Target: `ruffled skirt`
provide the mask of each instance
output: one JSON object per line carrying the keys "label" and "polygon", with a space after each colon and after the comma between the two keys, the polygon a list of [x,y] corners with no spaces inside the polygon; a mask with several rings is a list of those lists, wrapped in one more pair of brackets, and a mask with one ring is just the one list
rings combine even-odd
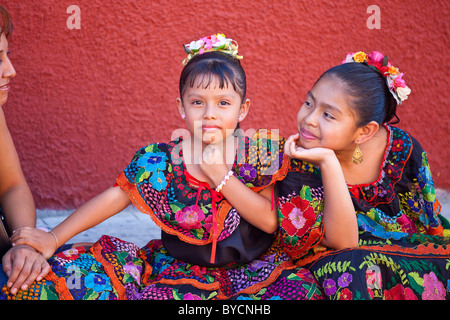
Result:
{"label": "ruffled skirt", "polygon": [[208,268],[183,262],[169,255],[163,246],[161,240],[152,240],[141,249],[134,244],[109,236],[104,236],[90,248],[78,247],[69,249],[54,255],[49,261],[53,269],[41,282],[36,282],[25,291],[19,291],[16,296],[11,295],[6,286],[6,276],[0,277],[1,292],[0,299],[37,300],[41,299],[82,300],[219,300],[228,299],[247,300],[306,300],[323,299],[324,295],[313,275],[306,269],[295,265],[289,257],[276,243],[258,259],[243,265],[231,265],[219,268]]}
{"label": "ruffled skirt", "polygon": [[329,251],[317,252],[302,260],[297,261],[297,265],[305,267],[312,273],[323,289],[326,299],[337,300],[450,300],[450,242],[448,237],[432,236],[421,234],[386,233],[376,236],[368,232],[360,232],[360,247],[337,251]]}

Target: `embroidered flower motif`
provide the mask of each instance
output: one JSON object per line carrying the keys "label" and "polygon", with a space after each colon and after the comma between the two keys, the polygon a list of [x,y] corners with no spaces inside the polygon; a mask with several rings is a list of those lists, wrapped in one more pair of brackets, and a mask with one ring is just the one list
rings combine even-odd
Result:
{"label": "embroidered flower motif", "polygon": [[446,290],[442,282],[439,281],[433,271],[428,274],[424,274],[424,291],[422,294],[422,299],[425,300],[445,300]]}
{"label": "embroidered flower motif", "polygon": [[147,152],[140,157],[137,163],[138,167],[143,167],[146,171],[151,172],[153,172],[157,170],[165,170],[166,168],[166,161],[168,160],[167,155],[163,152]]}
{"label": "embroidered flower motif", "polygon": [[293,208],[290,214],[289,213],[289,218],[291,222],[297,229],[301,229],[305,224],[307,220],[302,216],[303,212],[298,208]]}
{"label": "embroidered flower motif", "polygon": [[202,300],[200,296],[190,293],[187,293],[183,295],[183,300]]}
{"label": "embroidered flower motif", "polygon": [[329,296],[333,295],[336,291],[337,290],[335,281],[334,280],[330,278],[331,279],[326,279],[323,283],[323,288],[325,292],[325,294]]}
{"label": "embroidered flower motif", "polygon": [[244,181],[249,182],[249,181],[253,181],[256,178],[257,174],[257,170],[250,164],[244,164],[240,167],[239,171],[239,175],[244,178]]}
{"label": "embroidered flower motif", "polygon": [[158,191],[164,190],[167,186],[167,182],[163,172],[158,170],[159,171],[154,172],[149,180],[153,187],[155,189]]}
{"label": "embroidered flower motif", "polygon": [[98,293],[102,292],[101,293],[99,300],[106,300],[109,293],[110,292],[107,292],[112,290],[111,284],[109,279],[106,275],[97,273],[90,273],[85,277],[84,281],[86,287],[91,289],[95,292]]}
{"label": "embroidered flower motif", "polygon": [[345,289],[341,291],[339,298],[341,300],[353,300],[353,295],[351,291],[347,288],[345,288]]}
{"label": "embroidered flower motif", "polygon": [[310,163],[303,161],[301,167],[304,171],[308,172],[313,173],[315,169],[314,165],[311,163]]}
{"label": "embroidered flower motif", "polygon": [[73,260],[75,260],[79,258],[81,254],[85,253],[85,249],[81,247],[77,248],[71,248],[62,252],[62,255],[63,253],[65,257],[69,257]]}
{"label": "embroidered flower motif", "polygon": [[204,224],[203,226],[207,232],[211,232],[210,231],[212,227],[212,223],[213,219],[212,215],[210,215],[204,220]]}
{"label": "embroidered flower motif", "polygon": [[186,206],[181,210],[176,212],[175,218],[179,225],[184,228],[188,230],[195,229],[200,229],[202,226],[201,222],[205,219],[205,215],[198,205],[193,205],[191,206]]}
{"label": "embroidered flower motif", "polygon": [[387,300],[418,300],[413,291],[411,288],[405,288],[400,283],[395,286],[389,290],[385,290],[384,293],[384,299]]}
{"label": "embroidered flower motif", "polygon": [[140,286],[140,276],[142,271],[142,267],[140,266],[135,265],[133,262],[129,261],[124,267],[124,271],[127,275],[128,274],[133,277],[133,278]]}
{"label": "embroidered flower motif", "polygon": [[348,287],[348,286],[352,281],[352,275],[348,273],[343,273],[338,279],[338,285],[341,287]]}
{"label": "embroidered flower motif", "polygon": [[309,227],[313,225],[315,221],[316,216],[315,215],[314,209],[310,206],[308,201],[303,199],[299,196],[297,196],[292,198],[290,202],[284,203],[280,205],[280,210],[283,216],[281,223],[281,227],[291,236],[296,235],[303,235]]}
{"label": "embroidered flower motif", "polygon": [[398,140],[394,140],[392,144],[392,151],[394,152],[398,152],[402,151],[403,147],[403,142],[404,144],[403,140],[399,139]]}

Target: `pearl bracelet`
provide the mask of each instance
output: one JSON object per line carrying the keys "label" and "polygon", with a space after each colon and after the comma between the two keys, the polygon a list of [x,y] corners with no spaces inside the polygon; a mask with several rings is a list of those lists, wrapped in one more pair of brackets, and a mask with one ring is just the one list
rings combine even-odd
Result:
{"label": "pearl bracelet", "polygon": [[215,191],[218,192],[220,192],[230,178],[233,174],[233,170],[230,170],[224,177],[220,184],[216,187]]}

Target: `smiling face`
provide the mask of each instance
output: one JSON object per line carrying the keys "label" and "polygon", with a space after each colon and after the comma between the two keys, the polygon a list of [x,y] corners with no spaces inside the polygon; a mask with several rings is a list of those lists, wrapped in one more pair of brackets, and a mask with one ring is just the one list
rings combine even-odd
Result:
{"label": "smiling face", "polygon": [[349,104],[348,98],[342,85],[334,76],[328,76],[319,80],[314,86],[308,94],[305,102],[299,110],[297,118],[297,123],[300,136],[299,139],[301,146],[305,148],[322,147],[332,149],[337,153],[342,152],[353,152],[360,130],[357,126],[356,115],[354,111]]}
{"label": "smiling face", "polygon": [[0,107],[7,101],[8,93],[10,89],[11,80],[16,74],[15,70],[11,62],[8,57],[8,42],[4,34],[2,34],[0,40],[0,70],[1,74],[0,85]]}
{"label": "smiling face", "polygon": [[203,145],[224,141],[233,134],[239,122],[245,118],[248,112],[250,104],[249,100],[242,102],[242,98],[233,88],[230,84],[226,85],[221,88],[220,81],[217,77],[208,82],[206,86],[202,81],[202,77],[198,77],[193,86],[187,87],[183,94],[182,98],[177,99],[178,108],[180,113],[185,120],[188,130],[194,138],[202,141]]}

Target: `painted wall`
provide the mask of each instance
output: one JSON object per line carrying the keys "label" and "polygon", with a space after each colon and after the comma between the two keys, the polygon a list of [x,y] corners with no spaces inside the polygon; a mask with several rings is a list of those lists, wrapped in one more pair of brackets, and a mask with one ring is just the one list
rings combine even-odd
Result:
{"label": "painted wall", "polygon": [[[448,92],[447,83],[448,69],[449,1],[305,1],[301,0],[283,1],[259,0],[199,1],[161,0],[119,1],[77,0],[65,1],[3,0],[2,4],[10,11],[16,26],[10,43],[11,57],[17,72],[7,104],[3,107],[27,177],[39,208],[71,208],[76,207],[114,183],[115,178],[127,164],[138,148],[150,142],[168,141],[173,130],[184,126],[176,110],[175,100],[178,96],[178,80],[185,56],[182,44],[219,31],[238,41],[248,79],[248,97],[252,102],[252,111],[243,124],[243,129],[264,127],[279,130],[284,135],[294,134],[296,113],[312,84],[325,70],[341,62],[348,52],[378,50],[390,56],[394,65],[400,68],[413,92],[398,112],[401,119],[399,126],[414,135],[428,152],[436,187],[450,189],[448,163]],[[81,28],[72,30],[67,27],[67,7],[78,4],[81,14]],[[373,4],[380,6],[381,29],[369,29],[367,8]]]}

